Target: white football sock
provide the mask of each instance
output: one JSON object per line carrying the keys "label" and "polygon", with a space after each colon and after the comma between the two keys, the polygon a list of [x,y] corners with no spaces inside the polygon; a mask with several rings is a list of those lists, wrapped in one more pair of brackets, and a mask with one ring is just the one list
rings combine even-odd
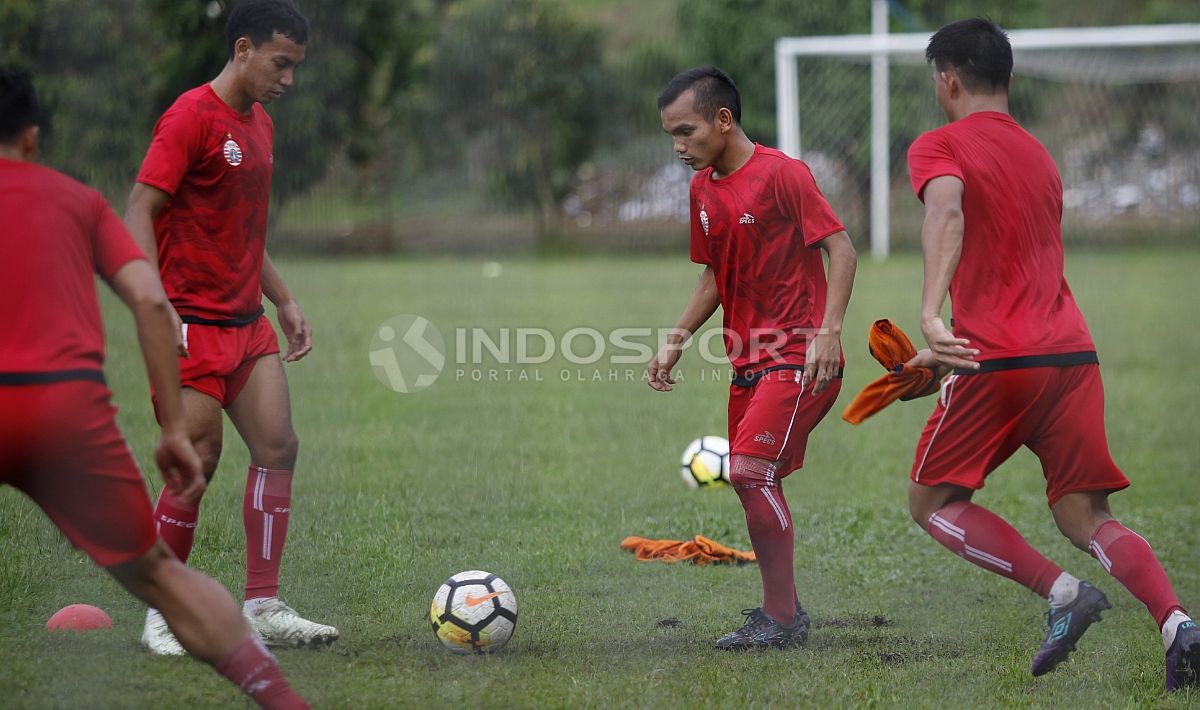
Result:
{"label": "white football sock", "polygon": [[1161,633],[1165,649],[1169,650],[1174,641],[1177,631],[1179,625],[1184,622],[1190,620],[1189,616],[1178,610],[1172,612],[1162,626]]}
{"label": "white football sock", "polygon": [[1078,595],[1080,580],[1064,571],[1059,576],[1052,585],[1049,596],[1049,601],[1052,608],[1060,608],[1074,601]]}

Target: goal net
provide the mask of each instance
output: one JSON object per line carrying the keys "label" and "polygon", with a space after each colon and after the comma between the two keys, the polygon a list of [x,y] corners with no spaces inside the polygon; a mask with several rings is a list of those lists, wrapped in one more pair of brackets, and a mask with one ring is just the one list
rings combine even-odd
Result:
{"label": "goal net", "polygon": [[[1014,77],[1010,90],[1010,111],[1021,124],[1045,144],[1058,166],[1064,182],[1064,239],[1096,243],[1198,239],[1200,229],[1200,25],[1159,26],[1010,31],[1014,52]],[[923,57],[928,34],[780,39],[776,46],[780,148],[807,161],[836,211],[856,239],[870,238],[874,255],[885,256],[892,245],[919,245],[922,210],[908,183],[906,149],[919,134],[946,123],[934,99],[931,72]],[[872,78],[872,56],[885,60],[886,84]],[[872,151],[873,119],[886,139]]]}

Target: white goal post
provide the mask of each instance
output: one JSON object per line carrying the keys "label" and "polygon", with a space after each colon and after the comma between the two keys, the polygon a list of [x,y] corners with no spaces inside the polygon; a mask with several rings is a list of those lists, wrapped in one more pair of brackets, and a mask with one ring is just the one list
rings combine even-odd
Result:
{"label": "white goal post", "polygon": [[[804,108],[799,105],[799,76],[797,61],[799,57],[870,59],[871,94],[870,189],[870,241],[872,255],[878,259],[886,258],[890,250],[889,213],[890,181],[889,148],[889,65],[894,57],[922,58],[931,34],[921,33],[892,34],[888,32],[887,0],[872,0],[872,34],[804,37],[780,37],[775,44],[778,148],[789,155],[799,157],[801,153],[801,116]],[[1012,30],[1008,33],[1014,51],[1093,48],[1158,47],[1200,44],[1200,24],[1155,25]],[[1021,68],[1018,57],[1016,72]]]}

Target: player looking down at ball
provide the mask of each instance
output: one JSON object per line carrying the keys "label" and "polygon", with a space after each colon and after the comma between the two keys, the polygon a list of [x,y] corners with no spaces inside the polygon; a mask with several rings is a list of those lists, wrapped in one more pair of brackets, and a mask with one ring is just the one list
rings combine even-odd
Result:
{"label": "player looking down at ball", "polygon": [[[856,253],[846,232],[821,193],[807,165],[776,150],[752,142],[742,130],[739,92],[728,75],[712,66],[681,72],[669,82],[657,100],[664,131],[673,138],[676,155],[696,172],[690,185],[691,260],[704,266],[691,297],[670,336],[647,368],[649,385],[657,391],[670,392],[675,382],[672,373],[687,340],[721,305],[726,349],[735,373],[728,400],[728,437],[731,443],[730,480],[744,508],[749,535],[761,570],[763,606],[745,612],[745,624],[715,642],[720,650],[794,646],[806,641],[810,622],[796,597],[793,522],[783,491],[781,479],[802,466],[809,435],[832,406],[840,390],[843,361],[840,336],[856,268]],[[828,277],[822,259],[822,251],[829,258]]]}
{"label": "player looking down at ball", "polygon": [[[272,302],[289,347],[282,361],[297,362],[311,350],[311,329],[294,296],[264,250],[273,163],[273,121],[261,106],[281,97],[293,85],[296,66],[305,59],[308,23],[290,0],[240,0],[231,11],[226,30],[228,61],[215,80],[184,93],[159,119],[128,204],[125,222],[160,274],[173,308],[182,381],[185,431],[199,453],[206,479],[212,479],[222,450],[222,409],[227,413],[251,453],[243,505],[247,566],[244,612],[268,645],[318,646],[338,638],[337,629],[302,618],[278,597],[280,565],[292,506],[291,489],[299,442],[292,426],[289,393],[276,335],[261,304],[264,293]],[[199,516],[199,499],[187,500],[165,490],[154,511],[161,536],[182,561],[189,557]],[[177,655],[184,652],[154,608],[147,617],[141,645],[155,655]]]}
{"label": "player looking down at ball", "polygon": [[[1110,456],[1105,433],[1103,392],[1097,356],[1090,333],[1064,277],[1061,226],[1063,191],[1059,173],[1048,151],[1009,115],[1008,88],[1014,60],[1006,33],[988,19],[969,19],[945,26],[932,36],[925,55],[932,67],[936,99],[950,122],[919,137],[907,154],[912,185],[925,210],[922,238],[925,262],[921,328],[930,347],[909,364],[953,368],[918,443],[909,486],[909,507],[914,520],[940,543],[973,564],[1016,581],[1049,601],[1047,636],[1032,662],[1033,675],[1046,674],[1067,658],[1084,632],[1110,605],[1102,591],[1073,577],[1037,551],[1006,521],[971,500],[988,475],[1024,444],[1041,460],[1048,502],[1058,528],[1075,546],[1091,554],[1151,612],[1166,648],[1166,689],[1196,685],[1200,657],[1200,632],[1184,611],[1148,542],[1113,518],[1107,497],[1130,484]],[[952,303],[951,331],[940,316],[948,292]]]}
{"label": "player looking down at ball", "polygon": [[243,617],[236,602],[219,583],[183,565],[155,533],[146,485],[116,424],[116,412],[103,373],[104,354],[103,328],[94,280],[98,273],[132,312],[150,381],[157,392],[161,433],[155,457],[168,491],[184,500],[198,496],[205,486],[198,457],[186,434],[169,303],[157,275],[101,194],[55,171],[34,164],[38,154],[40,111],[34,87],[26,75],[0,66],[0,211],[6,223],[0,234],[0,281],[10,298],[0,313],[0,484],[12,485],[30,497],[76,548],[81,549],[132,594],[158,608],[188,652],[213,667],[264,708],[306,708]]}

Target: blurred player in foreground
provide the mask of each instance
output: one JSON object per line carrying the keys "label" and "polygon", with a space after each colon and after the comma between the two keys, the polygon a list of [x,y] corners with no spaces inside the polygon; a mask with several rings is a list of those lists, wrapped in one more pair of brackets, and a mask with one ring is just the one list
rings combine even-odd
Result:
{"label": "blurred player in foreground", "polygon": [[[809,435],[831,408],[840,390],[843,363],[840,336],[856,268],[856,253],[847,234],[819,190],[807,164],[749,140],[740,126],[740,96],[732,80],[718,68],[704,67],[683,72],[671,80],[657,100],[663,128],[671,136],[679,158],[697,172],[691,183],[691,259],[704,267],[692,295],[670,337],[647,368],[650,387],[668,393],[675,383],[672,373],[687,340],[722,305],[724,316],[724,342],[735,374],[728,401],[731,481],[742,503],[763,583],[763,607],[746,611],[745,624],[716,641],[718,650],[795,646],[807,640],[810,619],[796,600],[793,521],[783,493],[782,479],[802,465]],[[822,250],[829,257],[828,280],[822,260]]]}
{"label": "blurred player in foreground", "polygon": [[157,393],[162,434],[155,455],[167,488],[180,499],[197,498],[205,487],[198,456],[187,437],[181,401],[170,306],[155,272],[100,194],[65,176],[34,164],[38,152],[40,112],[34,88],[26,76],[0,67],[0,211],[6,223],[0,234],[0,281],[8,298],[0,314],[0,483],[14,486],[34,500],[76,548],[82,549],[131,593],[159,609],[186,649],[234,683],[263,708],[302,708],[308,706],[292,690],[273,658],[245,621],[235,601],[219,583],[183,565],[156,536],[145,483],[118,429],[103,372],[103,329],[93,276],[98,273],[132,311],[150,380]]}
{"label": "blurred player in foreground", "polygon": [[[1008,93],[1013,61],[1007,35],[990,20],[974,19],[946,25],[931,38],[925,56],[932,66],[936,98],[951,123],[923,135],[911,146],[908,157],[913,188],[926,207],[922,237],[925,265],[921,328],[930,347],[909,364],[953,368],[918,443],[908,490],[913,519],[940,543],[972,563],[1020,583],[1049,601],[1048,633],[1031,666],[1034,676],[1049,672],[1067,658],[1084,632],[1110,605],[1102,591],[1070,575],[1033,548],[1004,520],[970,500],[987,476],[1024,444],[1040,459],[1047,484],[1047,499],[1058,528],[1074,545],[1090,554],[1150,610],[1166,648],[1166,689],[1196,685],[1200,657],[1200,633],[1179,602],[1166,575],[1146,541],[1112,517],[1107,496],[1130,485],[1109,454],[1105,431],[1103,391],[1097,356],[1089,331],[1064,277],[1061,233],[1062,187],[1059,173],[1048,151],[1008,114]],[[952,302],[952,332],[940,318],[947,291]]]}
{"label": "blurred player in foreground", "polygon": [[[159,120],[127,207],[126,223],[137,242],[157,266],[175,315],[186,432],[199,454],[206,479],[213,477],[222,450],[222,410],[226,411],[251,453],[243,505],[248,560],[244,612],[268,645],[320,646],[338,638],[337,629],[302,618],[278,597],[280,565],[290,517],[292,480],[299,444],[292,426],[289,392],[274,331],[262,308],[263,293],[273,302],[289,349],[282,360],[295,363],[311,350],[311,330],[295,298],[264,251],[273,160],[273,122],[261,105],[281,97],[293,84],[295,67],[305,58],[308,24],[290,0],[241,0],[231,11],[226,30],[228,62],[213,81],[182,94]],[[154,513],[161,536],[181,560],[189,559],[199,515],[199,499],[185,500],[167,490],[160,496]],[[150,609],[141,645],[155,655],[178,655],[184,653],[155,609]]]}

